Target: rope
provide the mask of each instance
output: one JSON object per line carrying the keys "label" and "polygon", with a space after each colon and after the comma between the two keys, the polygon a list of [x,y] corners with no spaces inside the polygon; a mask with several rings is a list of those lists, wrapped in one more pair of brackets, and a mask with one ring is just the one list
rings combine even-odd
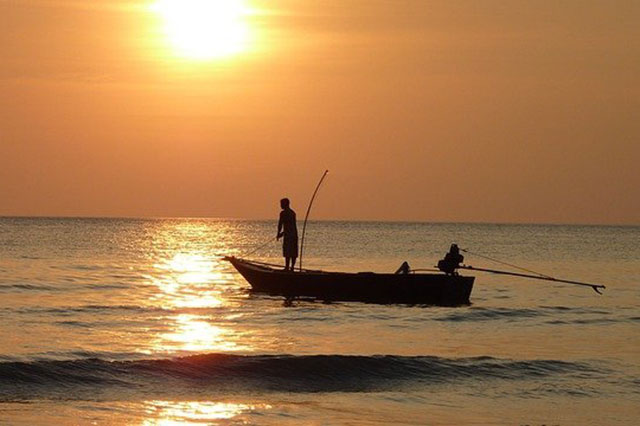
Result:
{"label": "rope", "polygon": [[244,254],[243,257],[247,257],[255,253],[261,249],[265,247],[273,241],[274,239],[273,237],[269,237],[267,241],[249,252]]}
{"label": "rope", "polygon": [[551,276],[538,272],[528,269],[512,264],[487,256],[472,252],[466,249],[460,248],[460,251],[476,256],[489,260],[494,262],[512,267],[516,269],[524,271],[535,274],[548,279],[554,279]]}

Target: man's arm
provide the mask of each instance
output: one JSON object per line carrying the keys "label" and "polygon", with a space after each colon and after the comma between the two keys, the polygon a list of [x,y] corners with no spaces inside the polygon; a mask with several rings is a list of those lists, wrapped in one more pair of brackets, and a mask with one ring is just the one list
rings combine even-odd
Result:
{"label": "man's arm", "polygon": [[281,211],[278,224],[277,236],[276,238],[278,239],[282,237],[283,233],[282,234],[283,222],[283,216]]}

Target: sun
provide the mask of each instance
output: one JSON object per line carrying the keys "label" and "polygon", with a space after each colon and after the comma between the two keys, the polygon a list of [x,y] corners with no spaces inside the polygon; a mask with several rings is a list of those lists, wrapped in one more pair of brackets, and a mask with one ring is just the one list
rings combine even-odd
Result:
{"label": "sun", "polygon": [[169,41],[179,55],[187,58],[205,60],[226,57],[236,54],[246,49],[248,40],[249,30],[246,20],[247,8],[242,0],[158,0],[152,6],[153,10],[163,18],[165,25],[165,32]]}

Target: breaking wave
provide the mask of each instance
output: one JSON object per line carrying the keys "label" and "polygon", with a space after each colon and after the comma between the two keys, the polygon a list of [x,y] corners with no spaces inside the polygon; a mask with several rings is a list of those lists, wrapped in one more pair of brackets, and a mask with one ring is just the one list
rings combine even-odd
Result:
{"label": "breaking wave", "polygon": [[126,387],[132,389],[149,389],[159,385],[174,390],[200,388],[233,391],[257,390],[263,391],[312,392],[367,392],[411,386],[424,386],[454,383],[469,380],[523,380],[566,375],[582,377],[599,376],[600,370],[588,363],[553,360],[507,360],[490,357],[457,358],[444,358],[432,356],[396,356],[388,355],[366,356],[326,355],[295,356],[291,355],[251,355],[206,354],[186,357],[167,359],[115,361],[93,358],[60,361],[56,360],[42,360],[26,362],[0,362],[0,398],[4,400],[16,398],[32,398],[38,395],[70,391],[77,392],[88,386],[93,388]]}

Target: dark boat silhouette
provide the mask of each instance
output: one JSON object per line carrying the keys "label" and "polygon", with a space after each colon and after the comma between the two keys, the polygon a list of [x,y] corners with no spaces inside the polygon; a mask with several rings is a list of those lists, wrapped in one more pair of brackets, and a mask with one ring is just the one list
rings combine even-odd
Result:
{"label": "dark boat silhouette", "polygon": [[468,305],[475,277],[441,273],[384,273],[362,272],[355,273],[343,272],[332,272],[305,269],[293,271],[286,271],[280,266],[233,257],[225,257],[250,284],[253,292],[292,298],[311,298],[324,301],[354,301],[384,304],[420,304],[446,306]]}
{"label": "dark boat silhouette", "polygon": [[[302,258],[306,226],[310,210],[317,193],[329,170],[325,170],[313,193],[305,216],[302,234],[299,261],[300,267],[296,270],[282,269],[282,266],[228,256],[222,259],[229,261],[250,284],[253,292],[292,298],[300,297],[317,299],[327,301],[355,301],[384,304],[417,304],[447,306],[469,305],[475,277],[459,275],[458,270],[470,270],[557,282],[590,287],[600,295],[604,285],[587,283],[556,278],[485,256],[480,256],[530,273],[515,272],[475,267],[463,264],[464,257],[459,251],[470,252],[453,244],[442,260],[438,261],[437,269],[411,269],[406,261],[395,273],[352,272],[330,272],[319,270],[302,269]],[[247,254],[253,253],[269,244],[273,240],[270,237],[267,241]]]}

